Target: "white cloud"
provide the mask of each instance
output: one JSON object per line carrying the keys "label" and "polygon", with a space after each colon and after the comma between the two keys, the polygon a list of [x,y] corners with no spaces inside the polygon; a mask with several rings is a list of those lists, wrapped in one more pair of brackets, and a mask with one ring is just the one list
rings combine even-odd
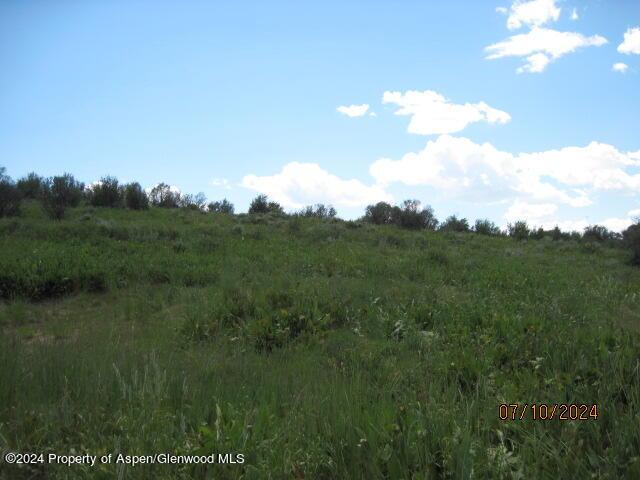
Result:
{"label": "white cloud", "polygon": [[371,164],[370,173],[380,185],[385,186],[396,182],[411,186],[426,185],[439,190],[443,195],[465,199],[473,202],[510,201],[517,199],[531,203],[560,203],[575,207],[584,207],[592,204],[589,194],[595,191],[617,191],[631,194],[640,190],[640,173],[633,173],[628,170],[639,167],[640,161],[636,159],[638,152],[623,153],[610,145],[594,142],[582,147],[571,147],[540,152],[514,154],[496,149],[491,143],[478,144],[466,138],[443,135],[429,142],[422,151],[406,153],[400,160],[381,159]]}
{"label": "white cloud", "polygon": [[369,109],[369,104],[363,104],[359,105],[341,106],[337,107],[337,111],[349,117],[360,117],[365,115]]}
{"label": "white cloud", "polygon": [[557,211],[558,206],[554,204],[531,204],[517,199],[509,208],[504,215],[504,218],[510,222],[521,220],[536,224],[543,219],[552,215]]}
{"label": "white cloud", "polygon": [[626,72],[628,69],[628,65],[624,63],[618,62],[620,63],[616,63],[612,66],[612,70],[621,73],[626,73]]}
{"label": "white cloud", "polygon": [[223,188],[228,190],[231,189],[231,185],[227,178],[215,178],[211,180],[210,184],[215,187],[218,187]]}
{"label": "white cloud", "polygon": [[301,208],[306,205],[318,203],[328,203],[335,206],[360,207],[380,201],[393,201],[393,197],[384,191],[382,187],[378,185],[368,186],[357,180],[345,180],[324,170],[318,164],[293,162],[284,166],[281,172],[271,176],[246,175],[240,184],[245,187],[267,195],[287,208]]}
{"label": "white cloud", "polygon": [[640,54],[640,27],[635,27],[633,28],[629,28],[625,33],[623,42],[617,47],[617,51],[624,54]]}
{"label": "white cloud", "polygon": [[519,68],[517,72],[542,72],[550,62],[583,47],[604,45],[608,42],[604,37],[597,35],[588,37],[576,32],[561,32],[556,30],[540,27],[534,27],[528,33],[514,35],[501,42],[486,46],[485,51],[489,54],[486,58],[490,60],[507,57],[526,57],[526,62],[524,66]]}
{"label": "white cloud", "polygon": [[424,135],[453,133],[463,130],[468,124],[481,121],[492,123],[508,123],[511,118],[509,114],[503,111],[495,109],[483,102],[476,103],[454,104],[443,96],[434,91],[427,90],[425,91],[408,91],[404,93],[387,91],[383,94],[383,103],[396,105],[400,108],[394,113],[397,115],[412,116],[408,128],[409,133]]}
{"label": "white cloud", "polygon": [[570,20],[576,21],[579,19],[579,15],[576,8],[574,7],[572,10],[570,18],[572,19]]}
{"label": "white cloud", "polygon": [[640,217],[640,209],[633,209],[628,212],[629,217]]}
{"label": "white cloud", "polygon": [[558,21],[561,11],[561,9],[555,5],[555,0],[515,0],[508,11],[503,6],[496,10],[500,13],[509,13],[507,20],[507,29],[514,30],[526,26],[530,27],[543,25],[551,21]]}

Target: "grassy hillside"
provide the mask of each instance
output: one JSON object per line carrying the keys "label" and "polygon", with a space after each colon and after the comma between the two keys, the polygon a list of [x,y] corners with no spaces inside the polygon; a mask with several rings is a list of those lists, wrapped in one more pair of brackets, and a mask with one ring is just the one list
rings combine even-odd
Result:
{"label": "grassy hillside", "polygon": [[[91,467],[52,465],[10,466],[0,461],[0,478],[220,478],[640,478],[640,269],[627,266],[627,251],[563,241],[518,242],[513,239],[427,231],[415,232],[335,221],[264,216],[229,216],[157,208],[142,212],[86,208],[71,209],[64,221],[50,221],[35,204],[25,206],[22,218],[0,219],[0,448],[4,451],[106,454],[203,453],[243,453],[246,460],[242,465],[98,465]],[[598,417],[584,420],[533,420],[530,410],[523,420],[499,420],[499,404],[598,404]]]}

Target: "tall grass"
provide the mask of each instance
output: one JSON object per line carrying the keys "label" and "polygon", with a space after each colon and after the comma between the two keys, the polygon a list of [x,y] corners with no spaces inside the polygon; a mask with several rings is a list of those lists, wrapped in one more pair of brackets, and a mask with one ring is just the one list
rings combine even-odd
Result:
{"label": "tall grass", "polygon": [[[284,219],[269,215],[261,219],[155,209],[145,212],[72,208],[61,222],[35,217],[0,220],[0,269],[5,299],[0,307],[0,447],[3,451],[107,454],[243,452],[247,461],[240,465],[100,465],[92,468],[48,465],[10,466],[0,462],[0,478],[638,478],[640,474],[640,332],[640,272],[626,264],[625,252],[605,247],[590,252],[571,242],[519,242],[510,238],[451,233],[405,231],[389,226],[356,228],[311,218]],[[587,421],[499,421],[499,403],[598,403],[601,415]],[[101,279],[100,288],[92,288],[89,274]],[[51,296],[41,285],[61,286]]]}

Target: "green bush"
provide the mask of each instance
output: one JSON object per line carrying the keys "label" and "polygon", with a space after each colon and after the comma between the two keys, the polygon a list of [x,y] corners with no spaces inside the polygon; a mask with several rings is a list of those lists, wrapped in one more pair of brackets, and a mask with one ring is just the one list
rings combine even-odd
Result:
{"label": "green bush", "polygon": [[501,234],[500,228],[494,223],[487,219],[477,219],[473,228],[474,232],[482,235],[486,235],[493,236]]}
{"label": "green bush", "polygon": [[19,190],[14,183],[11,178],[5,175],[5,168],[0,166],[0,217],[17,215],[19,213],[20,203],[22,196]]}
{"label": "green bush", "polygon": [[44,182],[42,190],[42,203],[45,210],[50,217],[54,219],[63,219],[67,207],[74,207],[78,205],[83,197],[84,184],[76,180],[72,175],[66,173],[61,176],[56,176],[48,179]]}
{"label": "green bush", "polygon": [[268,201],[268,196],[261,194],[254,198],[251,203],[248,213],[251,214],[264,214],[271,213],[280,215],[284,213],[284,211],[280,204],[272,201]]}
{"label": "green bush", "polygon": [[106,176],[88,188],[88,196],[89,202],[92,206],[107,207],[120,207],[122,204],[123,193],[118,181],[115,177]]}
{"label": "green bush", "polygon": [[124,198],[124,203],[126,208],[134,210],[140,210],[147,209],[149,205],[149,200],[147,195],[139,183],[133,182],[124,186],[124,190],[123,194]]}
{"label": "green bush", "polygon": [[452,215],[447,218],[440,226],[440,230],[446,231],[459,232],[469,232],[470,230],[469,224],[467,219],[463,218],[459,219],[456,215]]}
{"label": "green bush", "polygon": [[18,180],[16,184],[18,189],[21,193],[24,198],[35,199],[39,199],[42,192],[43,184],[45,180],[34,172],[30,172],[27,176],[22,178]]}
{"label": "green bush", "polygon": [[149,200],[153,206],[165,208],[177,208],[180,206],[181,198],[181,194],[166,183],[160,183],[151,189],[149,196]]}
{"label": "green bush", "polygon": [[632,257],[631,262],[634,265],[640,265],[640,221],[635,221],[637,222],[630,226],[622,233],[623,240],[627,247],[631,249],[632,253]]}
{"label": "green bush", "polygon": [[517,240],[524,240],[528,238],[530,234],[530,230],[526,222],[527,221],[517,221],[513,224],[508,224],[508,235],[513,238]]}
{"label": "green bush", "polygon": [[225,198],[221,201],[217,201],[209,203],[208,207],[208,211],[214,213],[221,213],[230,215],[234,215],[234,205]]}

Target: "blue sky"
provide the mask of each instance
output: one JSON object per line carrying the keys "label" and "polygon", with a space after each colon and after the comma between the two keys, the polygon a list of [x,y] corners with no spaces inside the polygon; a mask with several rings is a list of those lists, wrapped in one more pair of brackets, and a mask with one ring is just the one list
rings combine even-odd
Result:
{"label": "blue sky", "polygon": [[602,223],[618,231],[640,212],[640,2],[629,0],[436,1],[210,2],[85,1],[0,2],[0,162],[15,179],[33,170],[47,176],[69,171],[88,184],[107,174],[148,186],[165,181],[188,193],[204,192],[209,199],[229,198],[241,212],[258,192],[266,193],[290,210],[315,202],[332,203],[344,218],[358,217],[369,202],[415,198],[433,206],[439,219],[455,213],[473,219],[487,216],[501,226],[519,217],[537,225],[579,229],[590,223]]}

